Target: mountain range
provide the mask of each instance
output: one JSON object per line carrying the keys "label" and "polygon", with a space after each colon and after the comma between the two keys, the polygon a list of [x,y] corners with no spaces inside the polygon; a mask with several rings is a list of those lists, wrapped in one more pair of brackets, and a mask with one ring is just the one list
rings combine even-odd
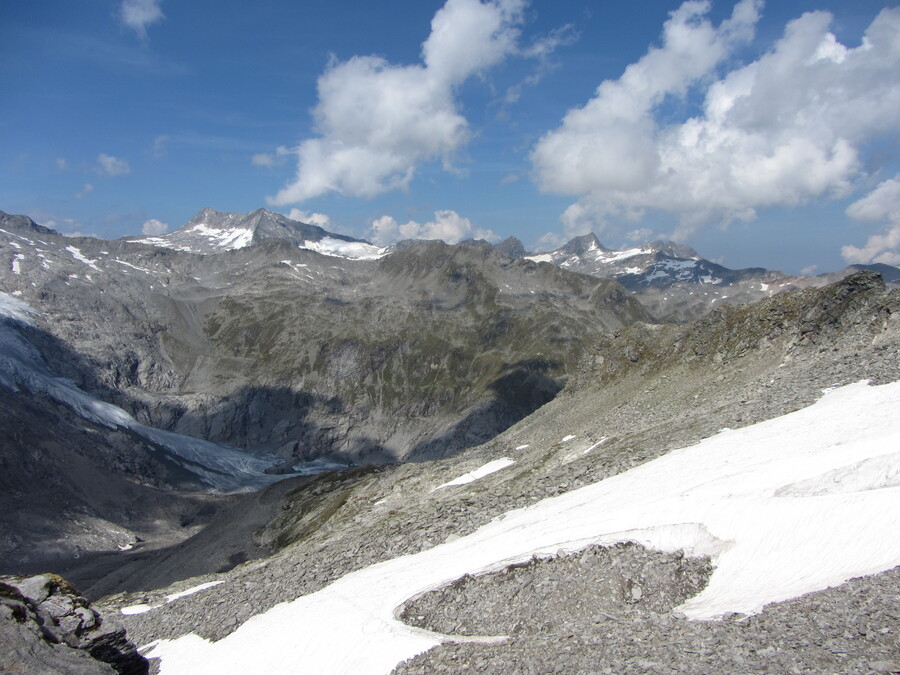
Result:
{"label": "mountain range", "polygon": [[[231,634],[254,614],[319,589],[367,565],[449,544],[508,512],[609,478],[729,428],[749,427],[816,403],[823,390],[864,380],[886,384],[900,379],[898,269],[886,266],[805,278],[762,269],[729,270],[669,241],[613,252],[587,234],[550,253],[529,254],[521,243],[409,241],[383,248],[261,209],[244,215],[205,209],[172,234],[109,241],[64,237],[24,216],[0,215],[0,413],[5,431],[0,446],[0,573],[61,572],[112,614],[134,604],[152,608],[120,615],[139,643],[195,632],[216,639]],[[846,469],[875,497],[896,492],[893,464],[860,459],[866,471]],[[627,603],[608,612],[643,611],[635,573],[620,579]],[[168,604],[162,589],[196,582],[226,583]],[[504,657],[524,668],[541,629]],[[722,569],[721,550],[699,546]],[[426,670],[448,667],[438,650]],[[545,581],[557,573],[543,568],[528,573]],[[702,587],[698,566],[683,572]],[[896,515],[871,516],[882,527]]]}

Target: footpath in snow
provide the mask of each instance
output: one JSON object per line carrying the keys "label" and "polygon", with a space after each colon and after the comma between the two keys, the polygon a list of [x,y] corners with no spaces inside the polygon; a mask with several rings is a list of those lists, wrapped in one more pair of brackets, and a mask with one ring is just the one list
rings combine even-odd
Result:
{"label": "footpath in snow", "polygon": [[763,423],[722,433],[603,481],[506,514],[468,536],[414,555],[394,559],[351,573],[318,592],[278,606],[252,619],[216,644],[193,635],[159,643],[147,656],[162,658],[162,674],[274,672],[285,673],[388,673],[400,662],[449,638],[405,625],[395,619],[396,608],[412,596],[441,586],[464,575],[496,570],[539,554],[576,551],[588,545],[632,541],[657,549],[711,555],[715,569],[707,589],[678,608],[692,619],[708,619],[730,612],[755,613],[765,605],[838,584],[852,577],[880,572],[900,563],[900,388],[900,382],[874,387],[861,382],[831,391],[813,406]]}

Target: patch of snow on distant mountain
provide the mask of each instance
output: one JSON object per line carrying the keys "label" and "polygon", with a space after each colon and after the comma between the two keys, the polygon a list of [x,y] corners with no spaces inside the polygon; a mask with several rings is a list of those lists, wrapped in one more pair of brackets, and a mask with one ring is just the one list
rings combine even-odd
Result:
{"label": "patch of snow on distant mountain", "polygon": [[596,260],[609,263],[616,262],[640,255],[652,254],[652,249],[644,248],[633,248],[620,251],[605,251],[597,250],[594,256]]}
{"label": "patch of snow on distant mountain", "polygon": [[[679,607],[690,619],[708,619],[730,612],[756,613],[767,603],[782,601],[841,583],[853,577],[881,572],[900,564],[900,489],[881,474],[896,474],[900,441],[900,382],[874,387],[860,382],[829,393],[812,406],[772,420],[717,435],[600,482],[507,513],[468,536],[350,573],[319,591],[254,616],[226,638],[212,644],[194,634],[159,642],[148,655],[161,658],[162,675],[204,672],[231,673],[257,672],[388,673],[400,662],[452,638],[405,625],[396,618],[396,609],[410,598],[470,574],[486,573],[562,549],[574,553],[590,545],[634,541],[654,549],[712,555],[714,570],[706,589]],[[850,491],[819,493],[841,471],[854,475]],[[799,496],[782,496],[784,486],[798,486]]]}
{"label": "patch of snow on distant mountain", "polygon": [[208,239],[218,247],[224,250],[233,250],[243,248],[248,246],[252,243],[253,234],[253,230],[244,228],[222,229],[211,228],[203,223],[198,223],[184,232],[201,236]]}
{"label": "patch of snow on distant mountain", "polygon": [[348,242],[328,237],[326,237],[318,241],[307,241],[300,247],[314,251],[327,256],[346,258],[356,260],[372,260],[379,259],[387,255],[387,250],[365,242]]}
{"label": "patch of snow on distant mountain", "polygon": [[66,250],[70,252],[75,259],[87,265],[93,269],[100,271],[100,269],[95,265],[96,260],[91,260],[85,257],[77,247],[71,246],[67,246]]}

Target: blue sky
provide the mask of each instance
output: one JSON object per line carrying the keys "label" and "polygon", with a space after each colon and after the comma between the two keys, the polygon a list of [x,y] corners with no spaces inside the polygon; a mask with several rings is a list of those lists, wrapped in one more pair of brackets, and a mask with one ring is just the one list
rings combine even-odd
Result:
{"label": "blue sky", "polygon": [[606,246],[618,248],[657,238],[675,238],[729,267],[762,266],[793,272],[836,270],[850,262],[900,263],[900,7],[884,0],[694,1],[398,0],[382,3],[341,0],[191,0],[3,0],[0,4],[0,210],[24,214],[59,230],[109,238],[177,229],[203,207],[242,212],[265,207],[380,243],[411,236],[445,238],[519,236],[531,250],[549,250],[572,236],[594,230]]}

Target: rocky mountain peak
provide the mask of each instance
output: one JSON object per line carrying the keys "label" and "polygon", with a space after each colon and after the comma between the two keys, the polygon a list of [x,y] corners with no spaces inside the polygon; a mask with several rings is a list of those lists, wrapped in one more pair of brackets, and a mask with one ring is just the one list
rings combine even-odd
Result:
{"label": "rocky mountain peak", "polygon": [[561,252],[570,255],[583,255],[591,251],[597,250],[602,251],[608,251],[609,249],[602,245],[595,234],[593,232],[576,237],[571,240],[558,250]]}
{"label": "rocky mountain peak", "polygon": [[326,255],[363,259],[380,257],[384,251],[362,240],[328,231],[318,226],[294,220],[284,215],[261,208],[248,213],[221,212],[211,208],[203,208],[189,222],[174,232],[155,237],[127,238],[131,241],[190,252],[208,254],[243,248],[268,241],[283,240],[297,247],[315,250]]}
{"label": "rocky mountain peak", "polygon": [[517,237],[509,237],[494,246],[495,250],[503,254],[513,258],[523,258],[526,254],[526,250],[522,242]]}
{"label": "rocky mountain peak", "polygon": [[55,235],[59,234],[55,230],[39,225],[29,217],[24,215],[13,215],[0,211],[0,228],[29,232],[35,234]]}

